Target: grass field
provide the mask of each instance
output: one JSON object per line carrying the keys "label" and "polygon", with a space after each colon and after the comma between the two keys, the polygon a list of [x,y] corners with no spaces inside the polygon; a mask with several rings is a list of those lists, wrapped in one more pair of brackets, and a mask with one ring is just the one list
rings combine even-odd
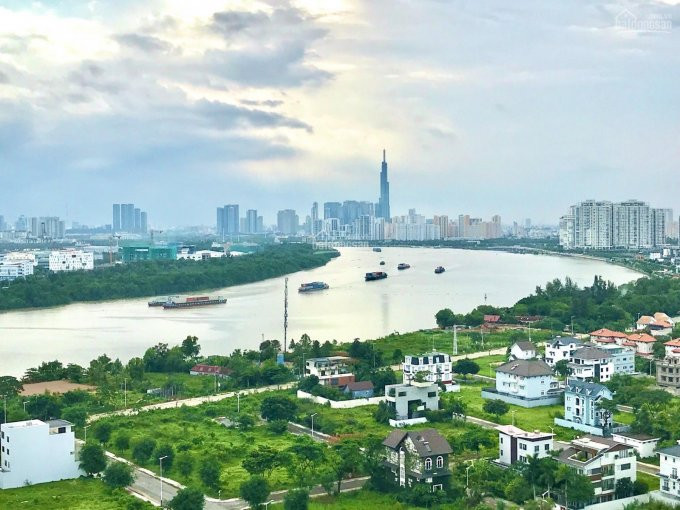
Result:
{"label": "grass field", "polygon": [[[414,354],[428,352],[433,349],[450,354],[453,352],[453,332],[448,330],[433,329],[404,333],[395,333],[372,341],[378,350],[382,352],[384,359],[391,359],[395,349],[401,350],[403,354]],[[458,353],[463,354],[510,346],[516,341],[529,339],[527,333],[523,330],[484,332],[483,344],[479,330],[459,330],[457,335],[458,339]],[[532,330],[532,342],[543,342],[551,337],[551,332],[546,330]]]}
{"label": "grass field", "polygon": [[[15,489],[8,489],[0,491],[0,508],[10,510],[125,510],[131,502],[139,500],[121,490],[111,491],[101,480],[80,478],[80,479],[41,484]],[[140,506],[134,508],[153,509],[152,505],[140,502]]]}
{"label": "grass field", "polygon": [[638,480],[646,484],[649,490],[649,491],[653,491],[658,490],[660,485],[659,478],[647,473],[639,471],[637,473],[637,480]]}

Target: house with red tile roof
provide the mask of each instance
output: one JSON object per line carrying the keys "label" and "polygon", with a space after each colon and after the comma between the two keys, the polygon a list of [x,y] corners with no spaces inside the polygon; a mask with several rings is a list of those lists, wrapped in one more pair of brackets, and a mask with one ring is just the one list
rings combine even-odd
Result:
{"label": "house with red tile roof", "polygon": [[590,333],[591,340],[599,344],[615,344],[622,345],[624,341],[628,340],[628,336],[624,333],[610,330],[605,328],[603,328],[596,331]]}
{"label": "house with red tile roof", "polygon": [[224,378],[229,377],[231,370],[225,367],[218,366],[212,365],[201,364],[197,364],[190,369],[190,375],[207,375],[219,377]]}
{"label": "house with red tile roof", "polygon": [[628,335],[627,339],[622,345],[627,346],[634,347],[637,355],[648,357],[653,355],[653,346],[656,340],[654,337],[646,333],[635,333]]}
{"label": "house with red tile roof", "polygon": [[677,338],[664,343],[666,356],[676,358],[680,357],[680,338]]}
{"label": "house with red tile roof", "polygon": [[637,331],[644,330],[649,330],[653,336],[658,336],[670,334],[674,325],[674,321],[666,314],[662,312],[657,312],[652,316],[645,315],[640,316],[636,324]]}

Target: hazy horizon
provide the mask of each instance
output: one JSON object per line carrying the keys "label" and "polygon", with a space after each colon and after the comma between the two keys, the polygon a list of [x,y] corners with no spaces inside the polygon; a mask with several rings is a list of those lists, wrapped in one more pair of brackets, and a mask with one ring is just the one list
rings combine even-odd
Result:
{"label": "hazy horizon", "polygon": [[216,207],[229,203],[259,210],[267,225],[274,222],[277,209],[295,208],[303,221],[313,201],[377,200],[382,149],[387,149],[392,215],[406,214],[409,207],[427,216],[468,214],[486,219],[498,213],[506,224],[529,217],[535,223],[556,224],[569,205],[591,198],[615,201],[635,198],[679,211],[680,73],[680,0],[629,2],[461,2],[389,0],[201,1],[166,0],[101,2],[0,0],[0,212],[8,221],[19,215],[55,215],[89,224],[111,223],[111,204],[133,202],[146,211],[153,226],[213,225]]}

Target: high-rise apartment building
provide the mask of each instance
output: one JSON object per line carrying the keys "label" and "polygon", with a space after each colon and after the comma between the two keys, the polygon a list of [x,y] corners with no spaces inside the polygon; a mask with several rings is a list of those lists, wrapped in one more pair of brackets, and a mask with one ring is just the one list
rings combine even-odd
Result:
{"label": "high-rise apartment building", "polygon": [[651,208],[647,203],[632,199],[617,203],[605,201],[588,200],[570,207],[569,212],[560,218],[559,231],[559,242],[565,248],[608,249],[620,249],[635,250],[649,248],[665,244],[669,227],[666,221],[666,217],[672,217],[672,210]]}
{"label": "high-rise apartment building", "polygon": [[342,204],[339,202],[324,202],[324,220],[333,218],[337,218],[338,220],[342,220]]}
{"label": "high-rise apartment building", "polygon": [[121,208],[120,204],[113,204],[113,208],[112,215],[113,213],[112,224],[112,228],[115,233],[121,230]]}
{"label": "high-rise apartment building", "polygon": [[388,222],[391,220],[390,209],[388,170],[386,159],[386,151],[383,149],[383,160],[381,165],[380,180],[380,195],[378,203],[378,209],[375,216],[383,218]]}
{"label": "high-rise apartment building", "polygon": [[246,228],[245,232],[252,234],[258,232],[257,221],[257,210],[249,209],[246,213]]}
{"label": "high-rise apartment building", "polygon": [[148,217],[147,212],[143,211],[142,211],[140,215],[140,232],[144,234],[148,233]]}
{"label": "high-rise apartment building", "polygon": [[297,234],[299,226],[299,219],[295,211],[295,210],[290,209],[278,211],[277,218],[277,228],[278,232],[288,235],[293,235]]}
{"label": "high-rise apartment building", "polygon": [[222,207],[218,207],[216,217],[216,233],[220,236],[238,234],[240,229],[239,204],[229,204]]}

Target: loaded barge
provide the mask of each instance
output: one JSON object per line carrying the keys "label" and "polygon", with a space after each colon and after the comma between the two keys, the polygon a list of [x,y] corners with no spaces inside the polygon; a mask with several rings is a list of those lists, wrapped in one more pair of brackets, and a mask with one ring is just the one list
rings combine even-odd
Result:
{"label": "loaded barge", "polygon": [[227,299],[221,296],[196,296],[184,297],[172,296],[162,305],[164,309],[171,309],[186,308],[222,304],[226,304]]}

